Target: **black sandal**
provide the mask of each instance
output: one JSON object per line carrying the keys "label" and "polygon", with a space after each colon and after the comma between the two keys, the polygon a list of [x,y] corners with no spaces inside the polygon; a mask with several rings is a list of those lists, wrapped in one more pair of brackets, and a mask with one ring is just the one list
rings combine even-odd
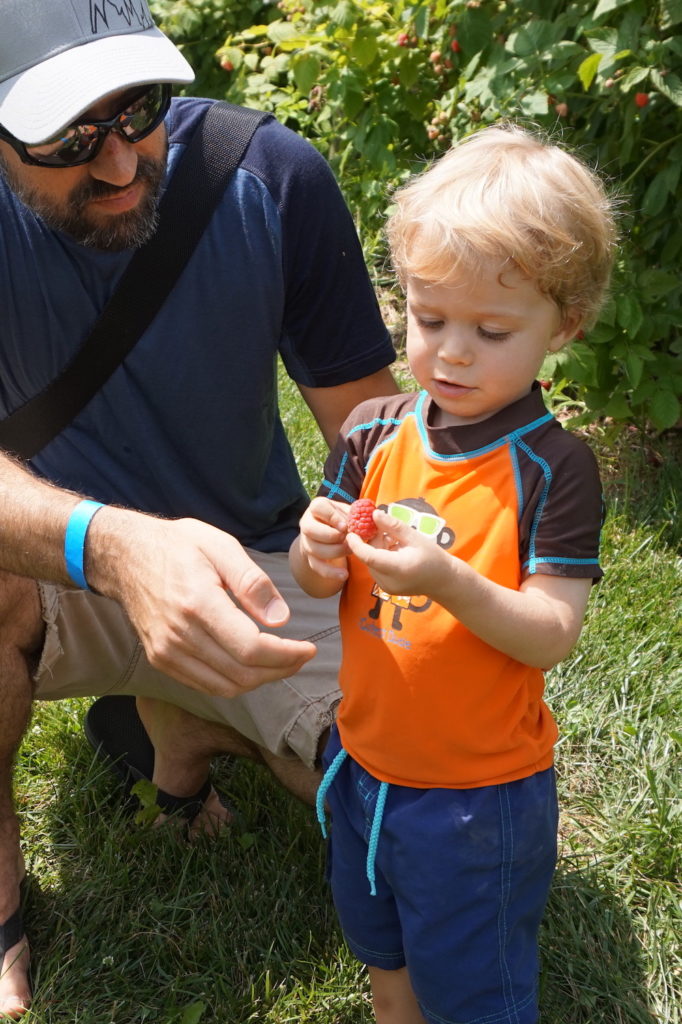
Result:
{"label": "black sandal", "polygon": [[7,951],[17,944],[25,934],[24,929],[21,908],[20,906],[7,920],[5,923],[0,925],[0,970]]}
{"label": "black sandal", "polygon": [[[154,766],[154,749],[137,711],[135,696],[125,695],[109,695],[97,699],[91,706],[85,716],[84,729],[86,737],[98,756],[123,782],[126,799],[135,804],[135,798],[131,791],[136,782],[143,780],[152,781]],[[158,789],[155,802],[164,814],[181,816],[190,824],[201,810],[212,789],[211,781],[209,777],[196,793],[187,797],[179,797]],[[236,812],[224,795],[216,791],[221,804],[235,818]]]}

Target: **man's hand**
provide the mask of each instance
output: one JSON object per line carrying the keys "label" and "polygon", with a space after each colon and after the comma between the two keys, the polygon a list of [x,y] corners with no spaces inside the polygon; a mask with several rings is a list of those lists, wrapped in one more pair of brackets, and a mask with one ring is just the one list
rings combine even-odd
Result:
{"label": "man's hand", "polygon": [[93,520],[88,534],[86,576],[94,589],[121,602],[140,637],[151,664],[186,685],[213,695],[230,697],[297,672],[315,653],[314,644],[283,638],[260,631],[259,624],[270,628],[284,625],[290,616],[288,607],[266,574],[253,562],[235,538],[207,524],[191,519],[168,521],[105,506]]}

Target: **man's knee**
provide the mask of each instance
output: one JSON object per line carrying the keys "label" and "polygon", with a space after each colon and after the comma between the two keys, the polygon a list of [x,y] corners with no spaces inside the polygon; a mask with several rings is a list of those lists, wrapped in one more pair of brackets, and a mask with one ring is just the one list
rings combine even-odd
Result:
{"label": "man's knee", "polygon": [[44,633],[44,626],[38,585],[35,580],[0,571],[0,648],[15,650],[25,657],[34,659],[42,644]]}

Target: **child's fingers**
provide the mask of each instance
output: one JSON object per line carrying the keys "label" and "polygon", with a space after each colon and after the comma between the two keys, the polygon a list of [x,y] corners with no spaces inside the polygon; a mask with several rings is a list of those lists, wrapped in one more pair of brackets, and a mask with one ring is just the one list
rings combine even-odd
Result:
{"label": "child's fingers", "polygon": [[347,510],[347,506],[327,498],[318,496],[312,500],[306,514],[308,516],[318,523],[327,525],[335,530],[339,533],[345,535],[346,530]]}
{"label": "child's fingers", "polygon": [[343,566],[315,556],[309,553],[308,558],[309,564],[312,570],[316,572],[319,576],[324,578],[345,581],[349,575],[347,569]]}

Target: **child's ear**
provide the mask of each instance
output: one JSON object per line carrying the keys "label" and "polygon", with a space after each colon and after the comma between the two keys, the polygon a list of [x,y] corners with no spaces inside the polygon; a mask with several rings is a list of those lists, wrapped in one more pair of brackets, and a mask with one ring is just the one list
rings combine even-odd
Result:
{"label": "child's ear", "polygon": [[557,332],[550,338],[547,348],[548,352],[557,352],[576,337],[581,329],[583,321],[583,317],[580,311],[575,307],[568,307],[563,313]]}

